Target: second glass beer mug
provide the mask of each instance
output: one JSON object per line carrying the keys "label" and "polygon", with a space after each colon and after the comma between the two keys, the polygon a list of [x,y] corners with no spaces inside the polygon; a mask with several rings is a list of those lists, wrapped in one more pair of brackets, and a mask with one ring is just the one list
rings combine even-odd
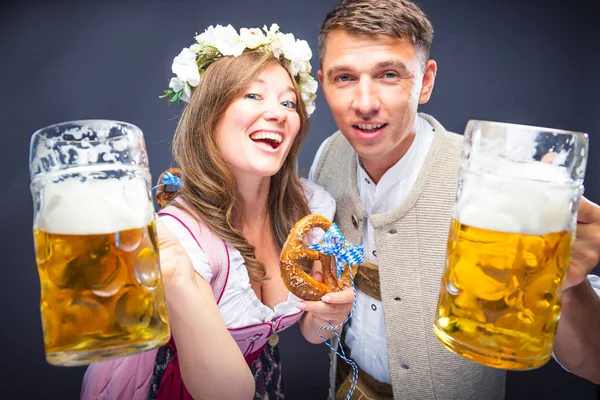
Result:
{"label": "second glass beer mug", "polygon": [[142,133],[136,126],[116,121],[89,120],[62,123],[39,130],[32,136],[30,154],[31,189],[34,206],[34,239],[36,259],[41,286],[41,311],[46,360],[53,365],[84,365],[94,361],[126,355],[160,346],[169,340],[170,333],[159,266],[158,251],[150,186],[151,181]]}
{"label": "second glass beer mug", "polygon": [[447,264],[443,275],[434,328],[436,335],[447,348],[478,363],[504,369],[531,369],[541,366],[550,359],[557,325],[561,310],[561,288],[569,265],[576,226],[577,210],[582,193],[588,146],[587,134],[550,129],[481,121],[469,121],[467,126],[447,251]]}

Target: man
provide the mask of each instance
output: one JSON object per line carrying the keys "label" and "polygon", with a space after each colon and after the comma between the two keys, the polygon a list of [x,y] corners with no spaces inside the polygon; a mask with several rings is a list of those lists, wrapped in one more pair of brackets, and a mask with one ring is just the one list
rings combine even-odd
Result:
{"label": "man", "polygon": [[[447,238],[452,212],[462,137],[448,131],[433,117],[417,113],[418,105],[428,102],[434,86],[438,64],[428,56],[434,33],[431,24],[418,6],[407,0],[343,0],[326,16],[319,38],[320,69],[317,75],[339,131],[322,143],[308,176],[331,192],[337,202],[335,221],[349,241],[364,244],[366,258],[379,267],[371,268],[361,267],[357,279],[357,300],[355,314],[344,333],[344,344],[360,369],[358,388],[353,398],[440,399],[503,399],[505,389],[505,371],[486,367],[467,360],[443,348],[432,329],[442,273],[444,269]],[[600,207],[584,199],[580,207],[576,242],[571,265],[563,292],[563,312],[556,338],[555,355],[565,368],[596,383],[600,383],[600,302],[586,276],[600,260]],[[350,386],[347,367],[339,361],[337,375],[339,388],[336,398],[344,398]],[[311,303],[306,310],[319,307],[319,303]]]}

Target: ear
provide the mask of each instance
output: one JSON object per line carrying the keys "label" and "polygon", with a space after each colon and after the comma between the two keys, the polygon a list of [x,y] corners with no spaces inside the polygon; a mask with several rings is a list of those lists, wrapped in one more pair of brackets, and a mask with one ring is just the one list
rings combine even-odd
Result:
{"label": "ear", "polygon": [[433,60],[429,60],[426,64],[424,74],[423,74],[421,90],[419,98],[419,104],[424,104],[428,102],[431,96],[434,87],[435,79],[437,72],[437,63]]}
{"label": "ear", "polygon": [[324,83],[324,77],[323,72],[320,68],[317,72],[317,75],[318,81],[324,96],[327,101],[327,93],[325,89]]}

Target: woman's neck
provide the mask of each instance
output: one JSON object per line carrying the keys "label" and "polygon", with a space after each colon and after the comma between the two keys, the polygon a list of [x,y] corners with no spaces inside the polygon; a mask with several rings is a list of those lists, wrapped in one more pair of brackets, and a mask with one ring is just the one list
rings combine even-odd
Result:
{"label": "woman's neck", "polygon": [[244,213],[243,230],[250,229],[264,229],[268,213],[267,204],[270,185],[270,178],[257,177],[256,179],[241,179],[237,182],[239,191],[244,201]]}

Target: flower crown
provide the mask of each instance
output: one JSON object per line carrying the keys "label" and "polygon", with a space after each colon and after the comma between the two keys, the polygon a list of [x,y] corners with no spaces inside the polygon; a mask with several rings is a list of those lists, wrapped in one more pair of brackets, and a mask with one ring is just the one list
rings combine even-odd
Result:
{"label": "flower crown", "polygon": [[203,33],[195,37],[196,42],[188,48],[184,48],[173,60],[172,71],[176,76],[170,79],[169,87],[160,98],[168,98],[169,102],[189,102],[192,91],[199,83],[207,67],[218,58],[225,56],[239,56],[247,49],[262,49],[272,52],[275,58],[282,56],[290,64],[293,75],[300,88],[302,100],[305,102],[307,114],[310,116],[315,109],[316,92],[318,85],[315,79],[310,75],[311,69],[310,60],[312,56],[312,52],[306,40],[296,40],[291,33],[285,34],[280,32],[278,24],[272,24],[270,28],[263,27],[264,32],[257,28],[242,28],[239,33],[230,25],[225,27],[220,25],[208,27]]}

